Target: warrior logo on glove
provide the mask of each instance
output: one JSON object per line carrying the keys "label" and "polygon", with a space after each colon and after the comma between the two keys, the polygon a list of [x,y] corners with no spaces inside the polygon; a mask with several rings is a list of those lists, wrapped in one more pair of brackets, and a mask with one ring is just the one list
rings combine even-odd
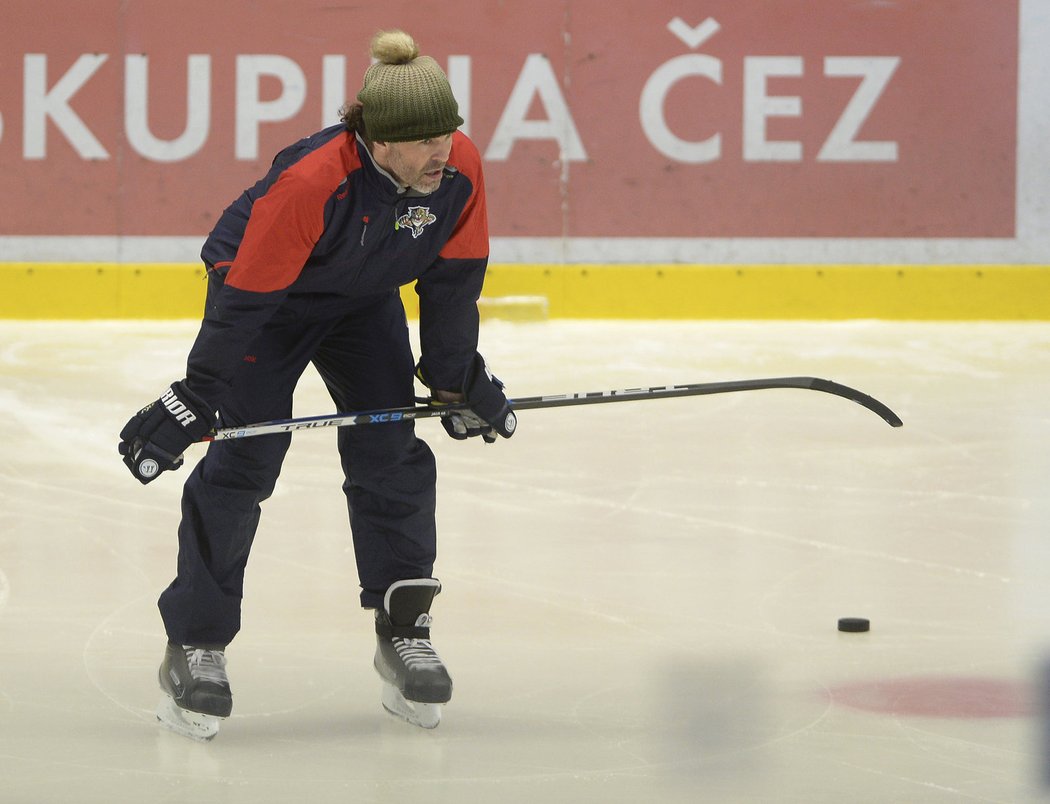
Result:
{"label": "warrior logo on glove", "polygon": [[197,420],[196,415],[177,397],[173,388],[169,387],[160,399],[161,402],[176,421],[185,427]]}
{"label": "warrior logo on glove", "polygon": [[185,449],[208,434],[215,421],[215,415],[210,411],[205,402],[188,388],[182,380],[172,384],[158,400],[146,406],[130,419],[121,432],[118,450],[132,474],[143,484],[149,483],[163,472],[179,468],[182,464]]}

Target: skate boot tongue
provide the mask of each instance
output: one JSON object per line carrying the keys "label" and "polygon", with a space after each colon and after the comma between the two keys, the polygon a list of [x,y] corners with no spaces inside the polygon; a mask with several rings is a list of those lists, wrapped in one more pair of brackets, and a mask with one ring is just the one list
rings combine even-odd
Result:
{"label": "skate boot tongue", "polygon": [[[428,628],[431,622],[429,612],[434,598],[440,591],[440,582],[435,579],[419,579],[410,581],[400,581],[391,585],[384,596],[384,608],[391,625],[397,628]],[[416,638],[426,638],[426,634]]]}

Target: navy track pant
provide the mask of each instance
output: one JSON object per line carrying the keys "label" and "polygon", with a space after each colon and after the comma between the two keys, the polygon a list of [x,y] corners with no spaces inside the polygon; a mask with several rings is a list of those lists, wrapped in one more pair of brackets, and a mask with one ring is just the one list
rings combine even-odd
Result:
{"label": "navy track pant", "polygon": [[[159,606],[169,639],[179,644],[227,645],[239,630],[245,567],[260,518],[260,504],[272,494],[291,438],[289,433],[213,442],[184,485],[177,576],[159,598]],[[232,393],[218,414],[222,427],[291,417],[293,388],[309,363],[314,363],[340,412],[412,405],[414,398],[413,359],[401,297],[394,293],[350,314],[312,321],[308,313],[289,323],[271,323],[257,336],[234,381]],[[363,606],[380,609],[386,588],[396,580],[431,577],[436,552],[435,513],[436,467],[431,449],[415,435],[413,422],[342,427],[337,434]]]}

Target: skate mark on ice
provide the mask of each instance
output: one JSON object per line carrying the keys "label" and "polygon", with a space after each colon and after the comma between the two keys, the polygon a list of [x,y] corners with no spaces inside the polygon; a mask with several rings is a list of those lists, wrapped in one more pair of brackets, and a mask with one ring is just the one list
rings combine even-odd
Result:
{"label": "skate mark on ice", "polygon": [[[96,643],[101,641],[100,636],[111,634],[118,631],[123,634],[133,633],[137,636],[143,637],[143,643],[148,641],[146,632],[132,632],[122,627],[113,627],[112,623],[131,608],[151,609],[153,602],[153,593],[145,593],[126,602],[114,610],[99,622],[85,641],[81,659],[88,680],[106,699],[121,709],[132,714],[137,718],[151,721],[154,720],[154,707],[139,707],[117,697],[107,690],[93,667],[94,665],[105,666],[105,651],[96,647]],[[124,648],[119,656],[125,663],[128,658],[128,639],[122,638],[119,642]],[[143,667],[145,672],[155,674],[157,669],[150,663],[149,668]],[[159,638],[150,631],[149,638],[155,642]],[[92,662],[90,657],[98,655],[102,661]],[[158,654],[156,664],[159,666],[160,658]]]}
{"label": "skate mark on ice", "polygon": [[[489,476],[485,477],[473,477],[472,482],[513,490],[522,499],[533,499],[537,496],[546,497],[565,503],[589,505],[618,513],[635,513],[667,521],[685,523],[693,527],[702,527],[713,537],[718,535],[718,528],[762,539],[778,541],[805,547],[848,555],[859,558],[870,559],[1009,584],[1017,582],[1012,577],[879,551],[837,544],[831,541],[794,536],[784,532],[744,525],[729,520],[670,511],[642,505],[632,505],[606,498],[585,495],[568,489],[547,489]],[[930,494],[919,494],[926,497]]]}
{"label": "skate mark on ice", "polygon": [[8,578],[1,567],[0,569],[0,613],[1,615],[8,602],[10,591],[10,586]]}
{"label": "skate mark on ice", "polygon": [[[2,616],[10,595],[10,585],[7,577],[0,567],[0,616]],[[1,686],[0,689],[0,701],[3,705],[1,708],[5,709],[10,708],[11,700],[9,696]]]}
{"label": "skate mark on ice", "polygon": [[[772,725],[781,720],[775,711],[765,712],[766,717],[752,723],[743,740],[739,731],[733,740],[715,739],[702,753],[657,761],[645,756],[630,744],[637,741],[643,750],[652,750],[653,724],[636,723],[638,734],[623,734],[624,724],[615,717],[599,722],[594,714],[589,715],[581,710],[596,699],[630,700],[639,694],[639,689],[630,685],[617,684],[590,692],[580,697],[569,711],[571,722],[596,740],[604,742],[632,759],[636,763],[593,769],[592,773],[610,775],[626,772],[679,770],[721,761],[735,756],[746,757],[814,730],[826,719],[833,708],[830,696],[813,700],[823,700],[821,711],[803,718],[802,722],[778,728]],[[710,735],[717,735],[720,729],[703,721],[707,713],[700,710],[693,713],[694,726],[710,729]],[[665,738],[674,740],[674,732],[666,732],[667,724],[662,721],[656,731],[662,731]],[[618,733],[614,740],[609,740],[610,728]],[[686,739],[673,753],[685,750]],[[825,685],[815,681],[815,687],[827,689]],[[680,719],[683,715],[680,709],[675,712]],[[645,690],[640,694],[648,695],[652,690]],[[650,715],[659,715],[655,707]]]}

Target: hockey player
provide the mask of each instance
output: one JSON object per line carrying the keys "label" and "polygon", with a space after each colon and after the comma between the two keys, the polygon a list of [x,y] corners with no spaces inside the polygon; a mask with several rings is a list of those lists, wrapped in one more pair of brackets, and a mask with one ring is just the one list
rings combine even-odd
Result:
{"label": "hockey player", "polygon": [[[470,410],[441,420],[454,439],[511,437],[516,421],[501,387],[477,351],[479,298],[488,257],[486,201],[478,149],[458,128],[463,122],[445,73],[406,33],[378,33],[357,101],[344,108],[342,122],[312,135],[279,152],[267,174],[226,209],[201,250],[210,278],[203,322],[188,357],[186,375],[128,421],[120,435],[119,450],[133,475],[144,484],[181,465],[183,451],[217,425],[230,426],[291,416],[293,387],[308,364],[315,365],[339,411],[412,405],[415,376],[431,390],[431,404],[466,402]],[[374,663],[384,683],[383,704],[389,711],[423,727],[435,727],[452,690],[452,680],[430,641],[431,604],[441,585],[432,576],[435,553],[435,464],[431,450],[408,422],[340,429],[338,438],[363,606],[375,610],[377,645]],[[233,708],[224,652],[239,630],[244,570],[260,514],[260,503],[272,494],[291,435],[282,434],[212,443],[184,485],[176,577],[158,600],[169,643],[160,670],[162,723],[188,736],[209,740]],[[420,302],[420,359],[415,365],[398,287],[415,280]]]}

